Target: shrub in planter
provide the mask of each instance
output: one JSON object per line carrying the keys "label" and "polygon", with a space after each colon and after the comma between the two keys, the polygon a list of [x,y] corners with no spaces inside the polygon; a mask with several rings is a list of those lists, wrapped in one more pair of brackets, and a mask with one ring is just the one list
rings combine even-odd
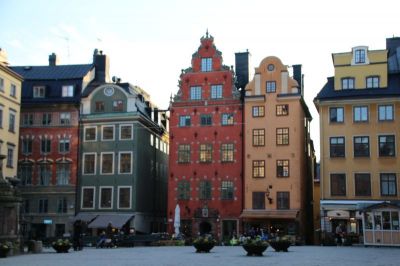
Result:
{"label": "shrub in planter", "polygon": [[72,245],[68,239],[62,240],[64,239],[58,239],[58,240],[52,243],[52,247],[56,250],[57,253],[68,253],[68,252]]}
{"label": "shrub in planter", "polygon": [[193,241],[193,245],[196,249],[196,252],[200,253],[201,252],[207,253],[215,246],[216,242],[216,240],[210,235],[203,235],[205,236],[200,236]]}
{"label": "shrub in planter", "polygon": [[247,252],[247,256],[262,256],[264,251],[266,250],[268,246],[268,242],[263,240],[262,241],[260,237],[258,237],[254,239],[248,238],[246,238],[243,242],[242,246],[245,250]]}
{"label": "shrub in planter", "polygon": [[5,243],[1,243],[0,246],[0,258],[4,258],[7,257],[8,254],[10,250],[10,248],[9,244]]}
{"label": "shrub in planter", "polygon": [[282,251],[287,252],[289,247],[291,244],[290,240],[286,238],[280,237],[282,238],[276,237],[278,238],[274,239],[268,241],[272,248],[277,252],[278,252]]}

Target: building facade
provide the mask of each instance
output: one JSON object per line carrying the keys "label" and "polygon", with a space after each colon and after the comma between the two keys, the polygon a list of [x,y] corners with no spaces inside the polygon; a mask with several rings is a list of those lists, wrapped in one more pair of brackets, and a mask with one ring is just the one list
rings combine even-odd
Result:
{"label": "building facade", "polygon": [[80,96],[82,91],[93,78],[95,73],[95,64],[69,65],[59,65],[57,57],[54,53],[49,56],[49,66],[16,66],[11,68],[25,78],[22,87],[21,119],[17,119],[20,129],[20,134],[18,156],[18,176],[21,181],[20,186],[21,194],[23,198],[21,228],[24,237],[37,239],[55,236],[61,236],[72,231],[70,219],[75,215],[75,204],[78,161],[79,133],[79,116]]}
{"label": "building facade", "polygon": [[189,237],[210,233],[220,240],[226,240],[239,233],[239,218],[242,208],[242,182],[243,176],[242,153],[242,138],[243,134],[242,109],[240,94],[234,85],[234,75],[233,70],[223,64],[221,52],[216,49],[213,38],[208,33],[200,39],[201,44],[197,51],[193,54],[191,67],[182,71],[179,83],[179,89],[170,106],[170,128],[171,150],[169,159],[168,196],[168,218],[169,232],[174,232],[175,207],[180,206],[180,232]]}
{"label": "building facade", "polygon": [[[78,213],[75,219],[90,222],[88,226],[95,235],[98,229],[104,230],[110,222],[113,227],[121,229],[133,229],[141,233],[162,232],[166,230],[165,225],[167,190],[168,148],[167,117],[151,104],[150,97],[144,90],[128,83],[110,82],[106,75],[96,75],[95,79],[84,91],[81,102],[80,161],[77,208]],[[104,74],[108,73],[108,58],[104,55],[98,55],[102,57]]]}
{"label": "building facade", "polygon": [[[393,236],[399,232],[399,211],[390,207],[399,203],[399,151],[398,147],[400,106],[399,38],[389,38],[387,42],[387,48],[383,50],[370,50],[365,46],[354,47],[350,52],[332,54],[335,71],[335,76],[330,78],[314,100],[320,116],[321,177],[320,181],[321,197],[321,229],[326,237],[339,230],[353,236],[353,241],[357,241],[367,244],[400,244],[400,238]],[[379,211],[373,212],[369,207],[374,204],[381,204],[384,200],[394,204],[385,206],[379,205]]]}
{"label": "building facade", "polygon": [[244,109],[244,169],[244,207],[242,215],[245,230],[262,230],[271,234],[280,234],[298,236],[309,242],[311,232],[307,231],[313,213],[310,205],[312,198],[313,164],[311,160],[315,160],[314,153],[310,138],[310,122],[312,118],[304,101],[303,96],[301,65],[293,65],[293,78],[289,76],[288,69],[278,57],[265,57],[255,71],[254,77],[245,88]]}

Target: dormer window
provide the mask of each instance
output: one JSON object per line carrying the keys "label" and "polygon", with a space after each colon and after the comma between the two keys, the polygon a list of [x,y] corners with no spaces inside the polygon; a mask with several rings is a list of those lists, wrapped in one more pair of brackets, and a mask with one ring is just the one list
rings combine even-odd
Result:
{"label": "dormer window", "polygon": [[358,49],[356,50],[355,51],[355,62],[356,64],[365,63],[366,59],[365,61],[365,50],[363,49]]}
{"label": "dormer window", "polygon": [[63,86],[62,87],[62,97],[73,97],[74,95],[74,86],[72,85],[65,85]]}
{"label": "dormer window", "polygon": [[344,78],[340,81],[342,81],[342,90],[353,89],[354,89],[354,78]]}
{"label": "dormer window", "polygon": [[201,65],[201,71],[204,72],[208,72],[212,71],[212,58],[202,58]]}
{"label": "dormer window", "polygon": [[372,77],[367,77],[366,80],[366,87],[369,88],[379,88],[380,79],[379,76],[370,76]]}
{"label": "dormer window", "polygon": [[33,98],[44,98],[45,96],[45,86],[37,86],[33,87]]}
{"label": "dormer window", "polygon": [[351,63],[352,65],[363,64],[369,64],[368,53],[367,55],[368,47],[366,46],[357,46],[359,47],[354,47],[352,50],[353,56],[352,54],[352,59]]}

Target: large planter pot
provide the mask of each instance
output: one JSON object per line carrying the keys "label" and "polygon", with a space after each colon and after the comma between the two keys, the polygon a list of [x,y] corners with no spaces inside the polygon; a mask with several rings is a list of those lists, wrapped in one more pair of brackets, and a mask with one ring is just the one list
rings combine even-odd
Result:
{"label": "large planter pot", "polygon": [[195,248],[197,253],[201,253],[202,252],[207,253],[216,245],[212,242],[207,242],[209,243],[193,243],[193,245]]}
{"label": "large planter pot", "polygon": [[10,250],[10,248],[0,247],[0,258],[4,258],[7,257],[8,254]]}
{"label": "large planter pot", "polygon": [[68,253],[69,249],[71,248],[71,244],[63,244],[61,245],[57,244],[53,244],[52,246],[56,251],[58,253]]}
{"label": "large planter pot", "polygon": [[284,252],[288,252],[288,249],[291,243],[290,241],[286,240],[270,240],[269,243],[273,249],[277,252],[284,251]]}
{"label": "large planter pot", "polygon": [[263,252],[267,249],[268,245],[251,245],[243,244],[242,246],[245,250],[247,252],[247,256],[263,256]]}

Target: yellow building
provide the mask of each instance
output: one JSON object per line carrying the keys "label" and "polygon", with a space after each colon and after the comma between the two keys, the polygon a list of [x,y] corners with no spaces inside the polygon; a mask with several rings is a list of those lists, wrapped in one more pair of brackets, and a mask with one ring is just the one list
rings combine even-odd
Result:
{"label": "yellow building", "polygon": [[278,57],[266,57],[255,70],[254,79],[245,87],[244,110],[245,131],[244,142],[244,209],[242,215],[245,230],[262,229],[271,234],[280,234],[297,236],[309,243],[312,237],[312,209],[309,204],[312,199],[312,165],[310,161],[314,154],[309,136],[309,124],[312,119],[302,95],[302,82],[301,65],[293,66],[293,78],[289,76],[288,68]]}
{"label": "yellow building", "polygon": [[[369,238],[369,231],[376,229],[382,230],[384,222],[392,224],[385,227],[386,231],[399,232],[399,212],[393,208],[400,199],[398,181],[400,167],[399,152],[397,141],[399,136],[400,98],[400,86],[399,55],[396,51],[400,45],[399,38],[392,38],[387,40],[387,50],[370,50],[365,46],[354,47],[350,52],[332,54],[335,71],[335,76],[330,78],[314,100],[320,116],[321,178],[320,182],[321,198],[320,204],[321,226],[325,240],[337,238],[338,234],[346,235],[349,241],[360,242],[367,244],[400,244],[393,238],[389,241],[384,240],[380,237]],[[380,210],[376,214],[374,225],[369,227],[372,217],[367,217],[366,210],[375,205],[384,201],[392,201],[391,208]],[[363,219],[370,219],[368,223],[363,223]]]}
{"label": "yellow building", "polygon": [[8,67],[6,54],[5,51],[0,49],[0,154],[5,155],[6,157],[3,162],[3,174],[4,178],[13,178],[17,176],[18,151],[19,135],[20,104],[21,100],[21,83],[23,78]]}

